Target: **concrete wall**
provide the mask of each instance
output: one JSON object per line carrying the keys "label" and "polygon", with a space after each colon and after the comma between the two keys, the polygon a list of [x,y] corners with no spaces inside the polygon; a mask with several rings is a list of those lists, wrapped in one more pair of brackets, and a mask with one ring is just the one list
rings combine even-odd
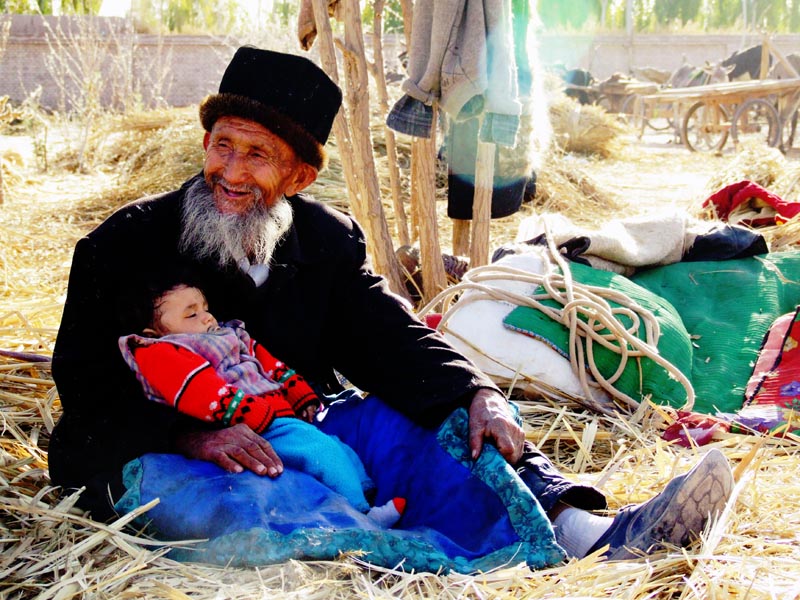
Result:
{"label": "concrete wall", "polygon": [[[544,34],[539,37],[539,53],[541,62],[546,65],[560,62],[569,68],[581,68],[589,70],[598,79],[603,79],[616,72],[629,73],[631,67],[649,66],[671,71],[679,67],[684,60],[695,65],[703,65],[705,61],[718,62],[734,52],[761,42],[760,35],[703,34],[689,35],[636,35],[631,38],[623,34],[571,35]],[[800,34],[774,35],[771,42],[784,54],[800,51]]]}

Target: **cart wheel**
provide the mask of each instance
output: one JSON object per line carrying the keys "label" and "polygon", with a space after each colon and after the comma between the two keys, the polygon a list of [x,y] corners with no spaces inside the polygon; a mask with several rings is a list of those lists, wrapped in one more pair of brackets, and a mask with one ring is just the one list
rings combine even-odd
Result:
{"label": "cart wheel", "polygon": [[593,104],[602,108],[607,112],[611,113],[611,101],[606,95],[600,94],[594,100]]}
{"label": "cart wheel", "polygon": [[776,107],[769,101],[763,98],[749,99],[742,103],[735,112],[732,120],[731,135],[735,144],[751,140],[758,140],[766,143],[771,147],[777,146],[781,140],[781,133],[780,120]]}
{"label": "cart wheel", "polygon": [[672,107],[670,103],[658,103],[652,106],[652,113],[648,116],[647,125],[654,130],[659,132],[674,129],[675,124],[672,118]]}
{"label": "cart wheel", "polygon": [[691,151],[702,152],[715,152],[721,150],[728,138],[728,116],[726,110],[719,104],[709,104],[703,101],[699,101],[690,107],[683,120],[682,134],[683,142]]}
{"label": "cart wheel", "polygon": [[790,151],[793,147],[800,109],[797,109],[792,115],[782,126],[782,139],[780,148],[782,152],[786,153]]}
{"label": "cart wheel", "polygon": [[631,94],[626,97],[622,104],[618,117],[620,121],[628,125],[641,134],[644,128],[647,124],[647,120],[644,118],[643,105],[637,102],[638,94]]}

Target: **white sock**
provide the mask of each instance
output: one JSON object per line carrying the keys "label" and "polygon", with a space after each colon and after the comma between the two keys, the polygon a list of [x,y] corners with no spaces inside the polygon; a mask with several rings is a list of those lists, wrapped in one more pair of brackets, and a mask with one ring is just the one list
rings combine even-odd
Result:
{"label": "white sock", "polygon": [[613,520],[612,518],[599,516],[589,512],[571,507],[567,507],[552,521],[557,541],[570,557],[581,558],[587,555],[589,550],[609,528]]}
{"label": "white sock", "polygon": [[378,525],[382,527],[388,528],[394,525],[400,518],[405,509],[406,500],[403,498],[396,497],[385,504],[381,506],[372,507],[366,514],[370,518]]}

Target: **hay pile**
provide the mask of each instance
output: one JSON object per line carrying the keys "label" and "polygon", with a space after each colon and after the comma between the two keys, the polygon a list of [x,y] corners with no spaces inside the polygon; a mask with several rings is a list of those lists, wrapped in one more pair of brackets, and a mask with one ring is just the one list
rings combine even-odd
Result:
{"label": "hay pile", "polygon": [[593,105],[581,105],[561,93],[550,97],[549,115],[553,132],[551,146],[542,156],[541,164],[537,170],[537,187],[531,208],[537,212],[558,212],[574,223],[592,225],[606,218],[616,217],[625,206],[620,197],[595,179],[591,174],[593,166],[598,160],[626,156],[626,143],[625,136],[629,131],[618,120],[601,108]]}
{"label": "hay pile", "polygon": [[[706,186],[707,196],[728,185],[745,180],[753,181],[788,202],[800,202],[800,161],[787,159],[777,148],[770,148],[761,143],[748,143],[743,145],[725,167],[710,178]],[[800,218],[796,217],[787,222],[767,227],[762,227],[758,230],[764,237],[771,251],[777,252],[797,249],[800,244]],[[718,217],[713,207],[698,210],[699,216],[711,219]]]}
{"label": "hay pile", "polygon": [[796,201],[800,200],[800,187],[797,182],[800,178],[800,165],[795,161],[790,161],[776,148],[772,148],[760,143],[751,142],[741,144],[737,152],[728,162],[726,166],[711,177],[706,186],[707,196],[728,185],[744,180],[752,181],[780,196],[787,200]]}
{"label": "hay pile", "polygon": [[[0,416],[4,425],[0,443],[0,596],[4,598],[343,598],[506,598],[623,597],[633,600],[660,598],[797,598],[800,581],[800,487],[796,475],[800,447],[796,441],[725,435],[714,442],[739,469],[738,497],[717,527],[692,552],[675,551],[647,561],[606,564],[594,556],[535,572],[517,565],[474,576],[402,573],[369,567],[360,556],[344,556],[336,561],[309,563],[294,562],[248,570],[177,564],[164,556],[165,548],[135,535],[124,527],[127,518],[108,525],[91,521],[74,508],[75,496],[60,497],[49,485],[46,451],[50,432],[61,411],[46,359],[51,354],[63,304],[71,251],[76,240],[118,203],[143,192],[169,188],[194,172],[194,115],[185,117],[138,119],[140,130],[124,121],[93,145],[97,163],[115,166],[96,175],[60,174],[55,178],[31,177],[20,179],[0,208],[0,349],[43,356],[46,362],[0,356]],[[675,474],[687,470],[703,450],[668,447],[659,435],[670,414],[646,406],[633,420],[611,419],[546,402],[523,401],[522,412],[527,435],[571,478],[599,486],[607,494],[612,509],[651,497]],[[575,197],[550,191],[550,200],[564,202],[557,210],[588,213],[586,199],[593,189],[588,174],[582,185],[580,172],[590,173],[593,162],[560,153],[553,161],[576,182]],[[492,223],[493,242],[515,234],[517,220]],[[323,189],[340,188],[335,159]],[[178,169],[168,174],[162,168],[178,157]],[[151,135],[135,137],[143,126]]]}
{"label": "hay pile", "polygon": [[606,112],[603,108],[593,105],[582,105],[567,96],[556,96],[550,101],[550,115],[556,144],[565,152],[595,155],[606,158],[619,154],[624,145],[621,137],[625,134],[630,130],[614,116]]}
{"label": "hay pile", "polygon": [[[99,221],[120,206],[144,196],[167,191],[175,188],[202,168],[203,154],[202,142],[203,130],[198,118],[196,108],[173,108],[122,114],[105,114],[98,117],[92,128],[84,150],[83,162],[91,173],[105,175],[105,184],[90,191],[84,198],[85,203],[82,218],[88,221]],[[56,171],[75,171],[79,161],[74,143],[62,150],[54,160]]]}

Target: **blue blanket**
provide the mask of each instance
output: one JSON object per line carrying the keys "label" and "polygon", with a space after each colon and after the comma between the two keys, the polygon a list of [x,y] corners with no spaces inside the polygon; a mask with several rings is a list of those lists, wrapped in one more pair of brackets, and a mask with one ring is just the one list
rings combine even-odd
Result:
{"label": "blue blanket", "polygon": [[385,567],[421,571],[470,573],[522,562],[536,569],[560,562],[564,553],[555,541],[552,528],[536,499],[495,449],[488,445],[476,462],[470,459],[467,439],[468,415],[460,408],[436,431],[419,427],[374,397],[337,403],[330,408],[320,427],[353,447],[376,485],[376,506],[398,495],[407,499],[406,511],[394,529],[382,529],[348,504],[346,500],[307,474],[289,469],[275,480],[249,473],[231,474],[209,463],[169,454],[149,454],[126,465],[124,476],[127,492],[117,504],[119,512],[129,511],[157,497],[161,502],[143,516],[154,536],[162,540],[205,539],[189,548],[175,548],[170,556],[178,560],[251,567],[294,559],[333,559],[345,552],[354,552],[370,563]]}

